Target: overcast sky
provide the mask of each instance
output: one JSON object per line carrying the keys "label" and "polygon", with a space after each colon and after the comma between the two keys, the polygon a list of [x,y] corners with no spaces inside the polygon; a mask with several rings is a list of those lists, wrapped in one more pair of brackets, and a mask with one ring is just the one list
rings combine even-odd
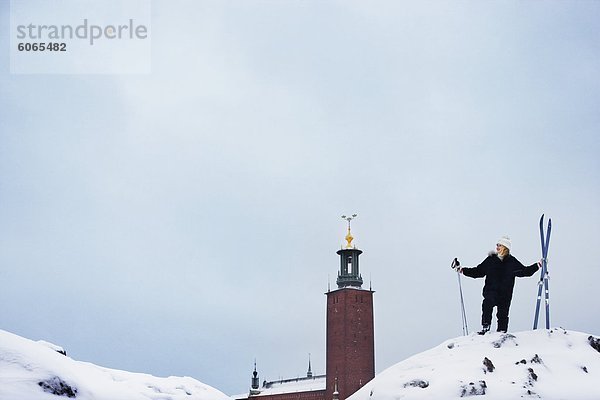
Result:
{"label": "overcast sky", "polygon": [[[513,254],[526,265],[541,258],[538,219],[543,212],[554,221],[549,256],[552,325],[599,335],[600,325],[596,294],[600,280],[600,263],[597,253],[600,228],[600,1],[254,1],[152,1],[151,74],[10,74],[7,30],[10,11],[8,1],[1,0],[0,48],[0,328],[33,339],[44,339],[64,346],[72,357],[108,367],[160,375],[188,375],[232,395],[247,391],[255,358],[261,380],[305,375],[310,352],[314,374],[325,372],[325,290],[335,281],[345,229],[341,214],[359,213],[352,227],[356,245],[362,250],[361,273],[375,291],[376,372],[462,333],[457,277],[449,267],[453,256],[470,266],[482,261],[502,234],[512,237]],[[510,331],[531,330],[538,277],[518,279],[511,309]],[[470,330],[479,329],[482,281],[462,277]]]}

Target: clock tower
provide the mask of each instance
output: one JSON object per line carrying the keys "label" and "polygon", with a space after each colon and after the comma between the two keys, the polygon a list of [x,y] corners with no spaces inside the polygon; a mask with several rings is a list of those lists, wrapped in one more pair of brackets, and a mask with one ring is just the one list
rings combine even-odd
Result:
{"label": "clock tower", "polygon": [[326,293],[327,299],[326,334],[326,387],[325,400],[333,399],[334,391],[339,396],[339,400],[344,400],[354,393],[375,376],[374,342],[373,301],[373,291],[362,288],[363,281],[359,267],[359,257],[363,252],[352,244],[353,238],[351,231],[350,223],[356,214],[351,217],[342,216],[348,221],[348,231],[345,238],[347,245],[336,253],[340,256],[340,266],[337,279],[337,289]]}

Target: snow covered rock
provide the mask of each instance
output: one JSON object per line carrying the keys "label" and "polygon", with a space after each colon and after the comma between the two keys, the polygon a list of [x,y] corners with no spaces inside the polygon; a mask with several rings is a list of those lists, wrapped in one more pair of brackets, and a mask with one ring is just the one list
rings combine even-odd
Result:
{"label": "snow covered rock", "polygon": [[63,348],[44,342],[35,342],[10,333],[0,330],[0,400],[49,400],[53,399],[112,400],[231,400],[227,395],[190,377],[176,377],[160,378],[145,374],[127,372],[100,367],[90,363],[76,361],[59,352]]}
{"label": "snow covered rock", "polygon": [[[600,400],[600,339],[586,334],[559,329],[529,331],[510,334],[493,333],[482,336],[474,334],[448,341],[435,348],[416,355],[385,370],[352,396],[348,400],[448,399],[457,399],[474,396],[483,400],[532,399],[559,400]],[[427,382],[420,386],[414,382]]]}
{"label": "snow covered rock", "polygon": [[46,392],[54,395],[61,396],[65,396],[71,398],[75,398],[77,394],[77,389],[72,387],[68,384],[58,377],[52,377],[44,381],[39,382],[38,385]]}
{"label": "snow covered rock", "polygon": [[588,336],[588,341],[592,347],[600,353],[600,339],[592,336]]}
{"label": "snow covered rock", "polygon": [[40,340],[36,342],[50,348],[55,351],[65,356],[67,355],[67,354],[66,350],[62,347],[49,342],[42,340]]}
{"label": "snow covered rock", "polygon": [[485,381],[481,380],[476,383],[470,382],[469,384],[461,386],[460,397],[463,397],[479,395],[485,395],[486,393],[487,385]]}

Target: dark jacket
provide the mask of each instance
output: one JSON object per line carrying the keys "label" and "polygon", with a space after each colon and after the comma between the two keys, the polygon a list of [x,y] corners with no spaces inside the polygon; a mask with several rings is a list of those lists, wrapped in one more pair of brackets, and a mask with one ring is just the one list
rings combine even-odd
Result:
{"label": "dark jacket", "polygon": [[477,266],[472,268],[463,268],[462,271],[465,276],[476,278],[486,277],[483,293],[484,298],[494,296],[502,299],[509,300],[512,298],[513,289],[515,281],[515,277],[525,277],[532,276],[538,269],[537,263],[533,264],[529,266],[525,266],[513,256],[509,254],[502,261],[495,253],[491,253],[484,261]]}

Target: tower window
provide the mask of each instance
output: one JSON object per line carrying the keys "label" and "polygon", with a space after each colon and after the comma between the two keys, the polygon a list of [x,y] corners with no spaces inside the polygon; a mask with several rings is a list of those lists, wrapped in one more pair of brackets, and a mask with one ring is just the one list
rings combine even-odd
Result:
{"label": "tower window", "polygon": [[351,274],[352,272],[352,256],[349,256],[347,259],[346,272],[347,274]]}

